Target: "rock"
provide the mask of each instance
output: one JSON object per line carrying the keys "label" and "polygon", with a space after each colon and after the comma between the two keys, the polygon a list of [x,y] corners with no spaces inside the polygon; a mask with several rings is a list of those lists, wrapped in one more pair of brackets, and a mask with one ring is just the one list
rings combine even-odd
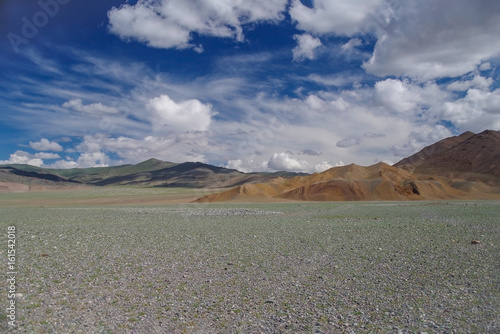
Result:
{"label": "rock", "polygon": [[475,240],[475,239],[471,241],[471,244],[481,244],[480,240]]}

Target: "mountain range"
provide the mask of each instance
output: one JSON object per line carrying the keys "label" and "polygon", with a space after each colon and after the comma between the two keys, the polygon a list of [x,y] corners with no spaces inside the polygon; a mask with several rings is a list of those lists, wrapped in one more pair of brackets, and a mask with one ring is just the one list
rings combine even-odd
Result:
{"label": "mountain range", "polygon": [[392,166],[382,163],[366,167],[353,164],[347,166],[335,167],[323,172],[305,176],[298,176],[290,178],[277,178],[266,183],[241,185],[225,191],[207,195],[195,201],[200,202],[212,202],[233,200],[248,201],[271,200],[341,201],[368,200],[421,200],[444,199],[500,199],[500,132],[487,130],[478,134],[467,132],[461,135],[444,139],[426,147],[415,154],[400,161]]}
{"label": "mountain range", "polygon": [[243,173],[233,169],[218,167],[198,162],[173,163],[154,159],[150,159],[138,164],[107,167],[64,169],[48,169],[27,165],[0,165],[0,192],[16,192],[58,189],[80,188],[87,186],[121,186],[199,188],[217,189],[231,187],[247,183],[258,182],[266,182],[277,177],[290,177],[307,174],[301,173],[282,172],[270,173]]}
{"label": "mountain range", "polygon": [[151,159],[135,165],[128,165],[79,169],[48,169],[25,165],[0,165],[0,192],[16,192],[82,188],[94,186],[178,187],[211,189],[215,192],[196,200],[196,202],[237,201],[305,200],[311,201],[374,200],[404,200],[465,198],[474,199],[500,198],[500,131],[487,130],[477,134],[468,131],[460,135],[444,139],[433,144],[391,166],[381,163],[366,167],[353,164],[329,169],[321,173],[310,174],[285,172],[267,173],[243,173],[236,170],[219,167],[197,162],[174,163]]}

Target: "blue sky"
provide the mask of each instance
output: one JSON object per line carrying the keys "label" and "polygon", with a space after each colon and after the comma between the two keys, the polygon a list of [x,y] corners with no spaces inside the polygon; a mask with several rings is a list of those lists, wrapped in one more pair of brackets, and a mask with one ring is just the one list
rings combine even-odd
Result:
{"label": "blue sky", "polygon": [[42,167],[73,168],[136,163],[152,157],[172,162],[199,161],[249,172],[282,170],[314,172],[349,163],[368,165],[381,161],[393,163],[440,139],[467,131],[500,130],[500,2],[492,0],[428,0],[419,2],[407,0],[249,0],[245,1],[213,0],[86,1],[64,0],[15,1],[0,1],[0,108],[0,163],[26,163]]}

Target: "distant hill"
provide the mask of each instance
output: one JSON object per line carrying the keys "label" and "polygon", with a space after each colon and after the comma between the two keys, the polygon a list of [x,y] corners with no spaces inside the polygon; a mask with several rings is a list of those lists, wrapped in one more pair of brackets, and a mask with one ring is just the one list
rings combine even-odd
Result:
{"label": "distant hill", "polygon": [[461,135],[444,139],[399,162],[393,166],[381,163],[366,167],[353,164],[346,166],[332,168],[324,172],[306,176],[299,176],[287,179],[277,178],[265,183],[241,185],[231,189],[199,198],[196,202],[241,201],[295,200],[318,201],[396,200],[469,199],[486,199],[491,198],[500,199],[500,132],[487,130],[479,134],[468,132]]}
{"label": "distant hill", "polygon": [[0,193],[24,192],[33,191],[40,191],[60,189],[80,188],[84,188],[85,186],[78,182],[68,180],[40,168],[24,165],[14,165],[10,166],[0,166]]}

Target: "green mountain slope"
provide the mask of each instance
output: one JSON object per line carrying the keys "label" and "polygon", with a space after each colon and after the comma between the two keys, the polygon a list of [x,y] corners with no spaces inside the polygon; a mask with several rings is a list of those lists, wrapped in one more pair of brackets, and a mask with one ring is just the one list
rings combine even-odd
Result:
{"label": "green mountain slope", "polygon": [[126,165],[106,167],[63,169],[47,169],[26,165],[10,165],[0,166],[0,170],[4,172],[0,177],[0,182],[13,182],[25,184],[43,180],[58,183],[70,183],[100,186],[116,186],[120,185],[144,187],[175,187],[198,188],[221,188],[232,187],[248,183],[266,182],[277,177],[287,178],[307,174],[299,173],[280,172],[274,173],[243,173],[236,170],[224,168],[198,162],[187,162],[179,164],[153,159],[148,160],[134,165]]}
{"label": "green mountain slope", "polygon": [[50,172],[65,178],[83,183],[89,184],[102,185],[106,180],[115,178],[124,177],[139,173],[147,173],[162,169],[171,167],[177,165],[174,163],[166,162],[156,159],[149,159],[149,160],[133,165],[125,165],[106,167],[80,168],[68,169],[53,169],[47,170]]}

